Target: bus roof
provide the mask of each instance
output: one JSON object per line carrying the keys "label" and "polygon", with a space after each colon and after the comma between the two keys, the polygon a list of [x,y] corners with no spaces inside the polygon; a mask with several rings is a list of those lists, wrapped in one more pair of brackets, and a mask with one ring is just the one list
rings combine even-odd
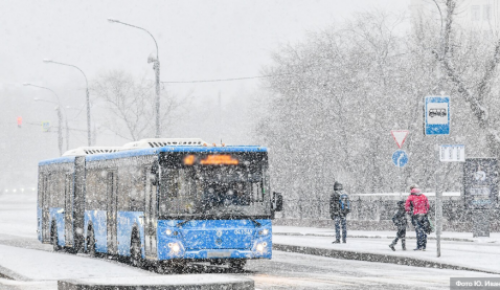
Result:
{"label": "bus roof", "polygon": [[59,163],[73,163],[75,160],[76,156],[62,156],[64,157],[52,158],[54,159],[43,160],[39,162],[39,166],[44,165],[54,164]]}
{"label": "bus roof", "polygon": [[182,152],[205,153],[232,153],[251,152],[255,153],[260,152],[266,152],[268,151],[266,147],[260,146],[243,145],[241,146],[213,147],[197,146],[171,146],[156,148],[152,148],[132,150],[123,151],[114,153],[93,155],[87,155],[86,158],[87,161],[92,161],[112,159],[129,157],[136,156],[154,155],[163,152]]}

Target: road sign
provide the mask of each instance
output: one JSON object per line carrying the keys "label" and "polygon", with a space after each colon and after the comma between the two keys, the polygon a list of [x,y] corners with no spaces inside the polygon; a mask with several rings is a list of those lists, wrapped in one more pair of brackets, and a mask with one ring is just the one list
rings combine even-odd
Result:
{"label": "road sign", "polygon": [[465,162],[465,146],[463,145],[440,145],[440,161],[447,162]]}
{"label": "road sign", "polygon": [[427,96],[425,99],[425,135],[446,135],[450,133],[450,98],[447,96]]}
{"label": "road sign", "polygon": [[394,152],[392,156],[392,160],[395,165],[399,167],[404,167],[407,163],[409,158],[405,151],[401,150],[398,150]]}
{"label": "road sign", "polygon": [[43,121],[42,124],[42,132],[49,132],[50,128],[50,122],[48,121]]}
{"label": "road sign", "polygon": [[405,141],[409,133],[409,131],[407,130],[391,130],[391,133],[399,149],[400,148],[401,148]]}

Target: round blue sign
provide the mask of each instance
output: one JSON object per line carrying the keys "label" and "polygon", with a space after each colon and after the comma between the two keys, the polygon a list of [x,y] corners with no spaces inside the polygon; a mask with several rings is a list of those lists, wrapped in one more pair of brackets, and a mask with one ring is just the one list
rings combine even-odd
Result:
{"label": "round blue sign", "polygon": [[407,163],[409,158],[405,151],[401,150],[398,150],[392,154],[392,160],[395,165],[399,167],[404,167]]}

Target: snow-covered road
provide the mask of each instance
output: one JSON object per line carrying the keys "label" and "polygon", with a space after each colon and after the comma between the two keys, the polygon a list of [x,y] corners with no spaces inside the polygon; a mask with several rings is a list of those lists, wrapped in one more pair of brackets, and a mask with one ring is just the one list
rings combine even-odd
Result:
{"label": "snow-covered road", "polygon": [[[239,272],[222,267],[195,265],[186,270],[188,274],[211,274],[216,275],[227,274],[254,278],[256,289],[421,289],[449,289],[449,277],[475,277],[492,275],[474,272],[420,268],[387,264],[340,260],[313,256],[273,251],[273,260],[249,261],[244,272]],[[120,275],[143,277],[151,275],[172,275],[172,272],[159,273],[157,269],[139,269],[104,258],[91,259],[85,255],[74,255],[63,253],[53,253],[50,246],[40,244],[36,239],[36,219],[35,196],[0,196],[0,272],[5,268],[18,273],[29,281],[14,281],[0,278],[0,290],[57,290],[56,280],[66,278],[105,277]]]}

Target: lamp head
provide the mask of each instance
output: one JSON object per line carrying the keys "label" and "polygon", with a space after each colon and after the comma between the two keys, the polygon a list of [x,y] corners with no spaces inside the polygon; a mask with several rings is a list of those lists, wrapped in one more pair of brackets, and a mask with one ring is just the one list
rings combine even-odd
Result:
{"label": "lamp head", "polygon": [[107,21],[111,23],[115,23],[119,21],[118,20],[110,18],[108,18]]}
{"label": "lamp head", "polygon": [[148,55],[147,62],[148,63],[153,63],[157,62],[157,60],[154,56],[150,55],[149,57]]}

